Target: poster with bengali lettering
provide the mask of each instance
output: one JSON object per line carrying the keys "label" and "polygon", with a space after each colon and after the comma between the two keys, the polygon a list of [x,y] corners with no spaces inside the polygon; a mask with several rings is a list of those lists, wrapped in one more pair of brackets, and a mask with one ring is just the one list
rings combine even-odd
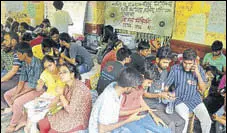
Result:
{"label": "poster with bengali lettering", "polygon": [[186,41],[191,42],[208,45],[212,45],[213,41],[218,40],[222,41],[223,43],[224,48],[226,48],[226,2],[224,1],[178,1],[176,2],[175,13],[175,22],[173,32],[173,39]]}
{"label": "poster with bengali lettering", "polygon": [[207,31],[210,32],[224,33],[226,28],[226,1],[221,1],[217,2],[213,2],[211,6],[210,13],[208,19]]}
{"label": "poster with bengali lettering", "polygon": [[0,21],[3,23],[5,23],[5,19],[10,16],[11,17],[15,20],[19,22],[25,22],[29,24],[31,24],[32,19],[34,23],[33,22],[32,26],[35,26],[41,23],[43,19],[44,13],[44,2],[40,1],[35,2],[27,1],[1,1],[1,18],[5,17],[4,18],[4,19]]}
{"label": "poster with bengali lettering", "polygon": [[111,25],[116,28],[119,29],[146,33],[150,33],[163,36],[171,36],[173,26],[174,10],[174,1],[108,1],[106,2],[105,11],[105,25]]}
{"label": "poster with bengali lettering", "polygon": [[[83,34],[84,30],[84,26],[85,16],[86,11],[87,1],[63,1],[64,3],[63,9],[62,10],[68,11],[70,16],[71,16],[73,23],[73,25],[68,28],[70,30],[68,31],[70,35],[77,34]],[[56,10],[53,5],[53,1],[45,1],[45,17],[51,20],[52,15]]]}

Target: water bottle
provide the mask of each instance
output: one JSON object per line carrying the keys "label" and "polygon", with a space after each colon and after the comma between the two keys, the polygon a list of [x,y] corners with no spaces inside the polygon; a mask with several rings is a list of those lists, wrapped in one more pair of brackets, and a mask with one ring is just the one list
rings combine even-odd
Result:
{"label": "water bottle", "polygon": [[[154,93],[158,94],[156,93],[161,93],[161,90],[154,90]],[[158,97],[159,103],[161,103],[162,99],[160,97],[159,99]]]}
{"label": "water bottle", "polygon": [[174,108],[174,101],[171,101],[167,104],[166,109],[167,110],[165,110],[167,114],[173,114]]}
{"label": "water bottle", "polygon": [[[164,90],[164,83],[161,83],[161,89],[159,93],[163,92]],[[159,99],[159,103],[160,103],[164,100],[166,99],[160,98]]]}

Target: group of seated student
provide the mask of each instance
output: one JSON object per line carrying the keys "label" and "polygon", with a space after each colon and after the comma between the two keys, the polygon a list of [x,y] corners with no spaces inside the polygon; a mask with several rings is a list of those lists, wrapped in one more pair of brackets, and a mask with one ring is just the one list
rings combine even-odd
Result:
{"label": "group of seated student", "polygon": [[[222,53],[223,47],[223,46],[222,42],[217,40],[218,41],[214,41],[211,47],[212,51],[211,53],[207,53],[204,58],[203,63],[204,68],[209,76],[209,72],[210,74],[211,83],[209,87],[209,90],[206,97],[204,98],[204,102],[207,108],[210,115],[214,117],[214,120],[219,119],[217,120],[222,121],[226,119],[226,107],[225,103],[226,93],[226,56]],[[225,123],[221,122],[225,125],[227,124]]]}
{"label": "group of seated student", "polygon": [[[203,133],[207,133],[210,132],[212,122],[211,118],[215,119],[222,122],[225,120],[225,103],[224,105],[226,75],[226,57],[222,53],[223,45],[221,41],[214,41],[212,45],[212,53],[208,53],[204,58],[203,62],[200,67],[200,59],[194,49],[188,49],[183,52],[182,61],[176,60],[177,55],[173,56],[169,47],[165,46],[158,49],[155,62],[152,56],[149,57],[150,51],[150,45],[145,42],[139,42],[137,52],[127,56],[131,57],[131,62],[124,64],[123,70],[121,65],[115,66],[116,63],[120,64],[119,59],[106,62],[102,69],[99,81],[98,80],[97,90],[101,98],[98,99],[105,99],[104,97],[110,97],[105,90],[110,88],[116,86],[110,83],[118,81],[118,77],[122,77],[121,72],[115,69],[120,66],[123,71],[126,67],[132,67],[141,73],[142,75],[145,70],[148,59],[151,66],[156,66],[161,78],[153,80],[150,86],[144,89],[143,96],[144,100],[146,101],[150,108],[158,110],[157,116],[161,118],[168,126],[172,132],[181,132],[186,133],[188,129],[189,119],[189,113],[193,112],[200,122],[201,128]],[[113,115],[115,111],[111,114],[106,106],[110,105],[111,106],[115,104],[105,104],[104,100],[98,100],[91,113],[94,114],[94,118],[90,118],[90,121],[95,121],[95,125],[93,122],[89,126],[89,130],[100,130],[109,131],[115,129],[113,132],[124,131],[133,131],[144,130],[149,130],[149,127],[145,128],[141,128],[134,125],[130,127],[119,126],[127,123],[130,119],[122,122],[118,119],[114,121],[113,116],[107,117],[113,121],[109,121],[99,112],[101,111],[108,112],[108,115]],[[208,81],[215,79],[218,75],[222,78],[217,81],[218,87],[215,88],[219,95],[213,98],[212,92],[209,92],[211,85],[215,84],[214,81],[210,82]],[[166,104],[172,101],[176,110],[169,115],[165,113]],[[137,98],[131,98],[130,107],[126,107],[127,110],[133,111],[136,99]],[[123,98],[120,97],[120,99],[116,99],[115,102],[119,101],[121,103],[119,116],[121,116],[121,109],[127,101]],[[210,106],[218,100],[219,103],[216,106],[215,112],[211,113]],[[116,54],[117,58],[122,49],[128,49],[124,47],[119,49]],[[111,58],[107,53],[103,59],[107,60]],[[205,91],[208,96],[204,99]],[[217,111],[216,115],[210,116]],[[170,63],[177,63],[170,66]],[[127,94],[125,95],[133,95],[133,93]],[[112,103],[114,101],[107,101]],[[135,130],[134,127],[138,127]],[[175,59],[171,62],[174,57]],[[168,71],[167,68],[170,68]],[[207,99],[209,99],[207,103]]]}
{"label": "group of seated student", "polygon": [[[14,132],[25,126],[27,122],[27,114],[23,112],[25,103],[33,100],[41,95],[45,92],[55,97],[53,104],[59,103],[65,108],[56,114],[40,122],[40,130],[45,132],[49,130],[59,132],[63,132],[83,130],[88,127],[88,120],[90,115],[91,105],[91,95],[88,88],[80,80],[80,74],[87,72],[89,72],[94,65],[90,53],[82,46],[80,42],[71,43],[71,36],[67,33],[62,33],[59,35],[59,30],[53,27],[48,31],[43,32],[42,30],[37,34],[41,37],[37,40],[34,39],[34,35],[20,27],[19,25],[17,33],[13,30],[5,31],[5,28],[2,24],[1,33],[2,42],[1,40],[1,104],[2,116],[12,115],[10,123],[6,129],[6,132]],[[50,122],[49,127],[42,127],[42,125],[46,125]],[[21,25],[26,27],[22,21]],[[56,66],[60,63],[60,67]],[[23,33],[18,33],[18,32],[23,31]],[[43,27],[46,28],[45,23]],[[31,45],[32,41],[34,45]]]}
{"label": "group of seated student", "polygon": [[[62,106],[62,109],[53,115],[48,115],[38,123],[38,127],[41,133],[52,132],[75,132],[88,129],[89,132],[100,133],[110,132],[117,133],[121,132],[128,133],[140,133],[145,132],[166,133],[171,132],[182,133],[186,133],[188,129],[190,112],[193,112],[200,122],[201,128],[203,133],[209,133],[211,128],[212,120],[216,120],[222,123],[225,116],[226,107],[224,101],[226,85],[226,57],[222,54],[223,44],[219,41],[214,41],[212,45],[212,53],[206,54],[201,67],[197,55],[194,49],[188,49],[183,52],[183,57],[182,62],[174,61],[179,63],[170,65],[173,58],[172,52],[169,46],[163,46],[158,49],[155,57],[151,56],[151,47],[149,43],[144,41],[139,42],[136,52],[132,52],[122,41],[118,39],[116,34],[111,31],[111,27],[105,32],[111,32],[106,45],[102,58],[100,75],[97,86],[99,96],[94,105],[92,106],[91,94],[88,87],[80,81],[80,74],[89,72],[94,65],[93,60],[89,52],[82,46],[80,41],[72,42],[69,33],[59,33],[58,29],[51,26],[48,20],[44,20],[39,28],[41,28],[40,32],[36,38],[24,30],[18,30],[21,34],[14,32],[16,30],[3,32],[4,28],[2,29],[3,37],[1,44],[1,109],[4,109],[2,116],[12,115],[10,123],[5,132],[14,132],[25,126],[27,122],[27,114],[23,112],[25,104],[46,93],[54,98],[49,107],[51,108],[57,105]],[[174,108],[172,112],[167,113],[167,109],[170,105]],[[14,23],[9,17],[7,25]],[[22,23],[28,30],[26,24]],[[215,109],[213,105],[218,102],[215,106]],[[212,91],[216,91],[215,95]],[[202,96],[206,93],[205,97]]]}

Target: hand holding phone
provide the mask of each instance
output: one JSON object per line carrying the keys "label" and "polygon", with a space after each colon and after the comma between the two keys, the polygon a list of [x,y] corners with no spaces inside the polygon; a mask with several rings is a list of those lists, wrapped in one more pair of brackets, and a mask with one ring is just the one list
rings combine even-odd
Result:
{"label": "hand holding phone", "polygon": [[191,66],[191,71],[194,72],[195,72],[195,74],[201,73],[199,71],[199,69],[197,61],[194,61],[194,63],[192,67]]}
{"label": "hand holding phone", "polygon": [[196,66],[196,61],[194,59],[194,62],[191,68],[191,71],[194,72],[195,72]]}

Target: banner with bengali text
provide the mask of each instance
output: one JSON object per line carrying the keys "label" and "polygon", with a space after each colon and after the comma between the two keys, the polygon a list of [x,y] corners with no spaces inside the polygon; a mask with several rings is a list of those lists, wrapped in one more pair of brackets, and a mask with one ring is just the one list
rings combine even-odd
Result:
{"label": "banner with bengali text", "polygon": [[132,31],[155,34],[163,36],[171,36],[172,32],[174,16],[174,1],[108,1],[107,3],[106,1],[105,14],[105,25],[111,25],[115,28],[120,29]]}

